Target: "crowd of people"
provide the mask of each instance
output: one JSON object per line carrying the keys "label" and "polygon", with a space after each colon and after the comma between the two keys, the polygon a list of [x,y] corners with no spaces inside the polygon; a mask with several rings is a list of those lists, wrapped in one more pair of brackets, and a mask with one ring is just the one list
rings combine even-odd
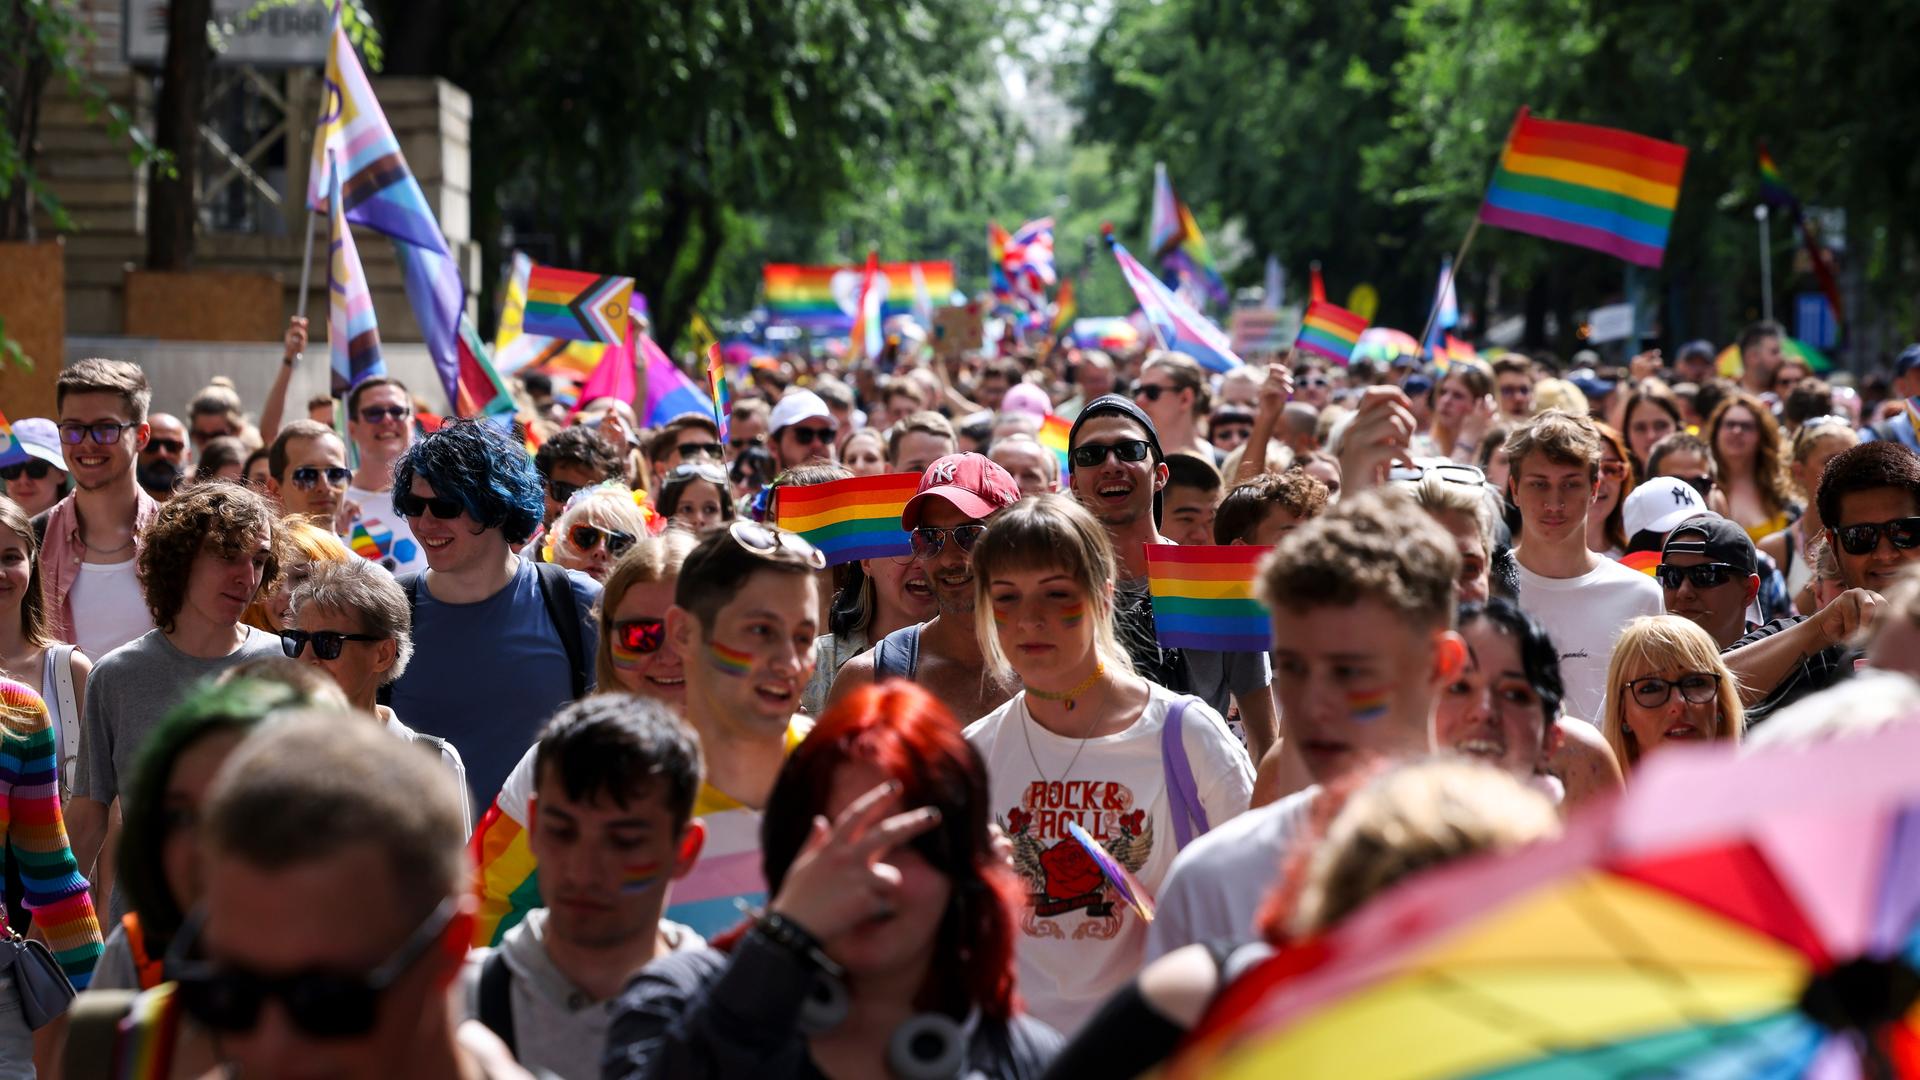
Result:
{"label": "crowd of people", "polygon": [[[1860,701],[1920,701],[1920,459],[1909,399],[1920,398],[1920,345],[1875,379],[1823,379],[1783,353],[1777,325],[1742,332],[1727,373],[1706,341],[1609,367],[1593,355],[1337,364],[1286,356],[1216,374],[1168,350],[944,357],[893,342],[878,365],[785,354],[756,362],[725,415],[644,416],[631,400],[587,399],[548,372],[518,377],[519,423],[439,418],[397,378],[376,376],[288,421],[285,376],[255,414],[224,379],[169,415],[135,364],[88,358],[59,373],[56,416],[13,419],[22,460],[0,468],[0,650],[7,927],[44,943],[80,996],[57,1021],[30,1027],[26,985],[0,979],[0,1076],[243,1076],[900,1077],[1137,1075],[1160,1067],[1240,973],[1338,924],[1375,895],[1444,862],[1549,841],[1579,805],[1618,790],[1669,744],[1789,741],[1886,719]],[[1156,544],[1267,547],[1252,584],[1271,626],[1271,649],[1234,652],[1162,645],[1148,558]],[[911,554],[839,563],[777,522],[788,489],[887,473],[916,478],[900,520]],[[300,362],[306,327],[294,320],[282,371]]]}

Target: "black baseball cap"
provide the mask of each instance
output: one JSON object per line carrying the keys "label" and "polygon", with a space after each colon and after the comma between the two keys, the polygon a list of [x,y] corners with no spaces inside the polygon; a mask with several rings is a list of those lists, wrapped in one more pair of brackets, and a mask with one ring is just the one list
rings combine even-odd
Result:
{"label": "black baseball cap", "polygon": [[1690,554],[1704,556],[1713,562],[1731,564],[1743,575],[1749,576],[1757,573],[1758,560],[1753,543],[1743,527],[1725,517],[1713,516],[1690,519],[1676,527],[1667,537],[1661,558],[1676,554]]}

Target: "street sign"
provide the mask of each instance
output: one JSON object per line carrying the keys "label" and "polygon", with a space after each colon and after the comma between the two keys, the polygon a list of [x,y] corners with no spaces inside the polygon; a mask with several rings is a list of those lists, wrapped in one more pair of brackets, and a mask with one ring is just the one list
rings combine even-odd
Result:
{"label": "street sign", "polygon": [[[211,20],[216,51],[212,57],[215,64],[272,67],[319,66],[325,63],[331,24],[331,7],[322,0],[306,0],[249,15],[259,4],[259,0],[213,0]],[[124,0],[125,56],[130,65],[158,66],[165,60],[168,32],[168,4],[162,0]]]}

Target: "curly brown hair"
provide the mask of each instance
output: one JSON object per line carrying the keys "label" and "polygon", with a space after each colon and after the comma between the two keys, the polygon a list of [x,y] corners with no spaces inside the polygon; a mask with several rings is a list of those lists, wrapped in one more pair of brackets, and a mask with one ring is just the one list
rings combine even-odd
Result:
{"label": "curly brown hair", "polygon": [[1733,468],[1721,451],[1718,439],[1727,414],[1734,407],[1745,408],[1754,418],[1758,438],[1753,470],[1753,478],[1765,509],[1771,516],[1786,511],[1794,501],[1790,475],[1787,470],[1781,432],[1770,408],[1756,397],[1744,391],[1737,391],[1729,395],[1716,406],[1702,428],[1701,435],[1709,447],[1718,468],[1720,483],[1724,486],[1731,484]]}
{"label": "curly brown hair", "polygon": [[282,563],[284,537],[272,507],[263,496],[237,482],[220,480],[194,484],[162,505],[157,518],[148,526],[137,562],[137,577],[157,628],[170,633],[184,601],[192,563],[204,549],[228,558],[264,533],[269,553],[256,597],[272,590]]}

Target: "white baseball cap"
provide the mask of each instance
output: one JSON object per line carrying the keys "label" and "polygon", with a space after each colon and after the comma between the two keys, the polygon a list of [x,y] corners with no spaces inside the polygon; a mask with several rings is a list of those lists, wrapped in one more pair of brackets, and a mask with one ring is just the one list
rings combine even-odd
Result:
{"label": "white baseball cap", "polygon": [[801,421],[815,418],[832,420],[832,415],[824,401],[813,391],[795,388],[784,393],[771,412],[768,426],[769,434],[776,435],[785,428]]}
{"label": "white baseball cap", "polygon": [[1702,516],[1714,516],[1699,493],[1687,482],[1675,477],[1656,477],[1643,482],[1628,495],[1622,510],[1623,529],[1629,540],[1641,532],[1668,533],[1685,521]]}

